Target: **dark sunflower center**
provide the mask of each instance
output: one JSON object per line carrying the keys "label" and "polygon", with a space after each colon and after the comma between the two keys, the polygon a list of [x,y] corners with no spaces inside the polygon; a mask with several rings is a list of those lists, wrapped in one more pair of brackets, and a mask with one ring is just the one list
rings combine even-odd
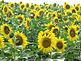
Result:
{"label": "dark sunflower center", "polygon": [[52,25],[50,25],[49,28],[50,29],[54,26]]}
{"label": "dark sunflower center", "polygon": [[26,4],[26,7],[29,7],[29,4]]}
{"label": "dark sunflower center", "polygon": [[24,5],[21,5],[22,10],[24,7]]}
{"label": "dark sunflower center", "polygon": [[67,21],[67,19],[68,18],[64,17],[64,21]]}
{"label": "dark sunflower center", "polygon": [[13,3],[12,5],[11,3],[11,7],[14,7]]}
{"label": "dark sunflower center", "polygon": [[7,12],[7,7],[6,8],[5,6],[4,11]]}
{"label": "dark sunflower center", "polygon": [[44,38],[42,44],[44,48],[48,48],[51,44],[51,39],[47,38]]}
{"label": "dark sunflower center", "polygon": [[53,17],[55,17],[55,14],[53,14]]}
{"label": "dark sunflower center", "polygon": [[76,12],[73,8],[72,13],[76,13]]}
{"label": "dark sunflower center", "polygon": [[53,32],[54,33],[58,32],[58,29],[54,29]]}
{"label": "dark sunflower center", "polygon": [[27,23],[28,27],[30,24],[28,20]]}
{"label": "dark sunflower center", "polygon": [[58,44],[56,45],[58,49],[62,49],[63,47],[63,43],[60,41],[56,43]]}
{"label": "dark sunflower center", "polygon": [[70,32],[70,36],[72,37],[76,36],[74,35],[76,34],[74,29],[71,29]]}
{"label": "dark sunflower center", "polygon": [[22,37],[18,35],[16,35],[17,40],[16,38],[16,44],[17,46],[22,45],[23,41]]}
{"label": "dark sunflower center", "polygon": [[68,5],[66,5],[66,9],[69,9],[71,7]]}
{"label": "dark sunflower center", "polygon": [[19,20],[23,20],[23,18],[22,17],[18,17]]}
{"label": "dark sunflower center", "polygon": [[4,29],[5,34],[9,34],[10,30],[9,27],[5,26]]}
{"label": "dark sunflower center", "polygon": [[74,8],[78,11],[80,9],[77,7]]}

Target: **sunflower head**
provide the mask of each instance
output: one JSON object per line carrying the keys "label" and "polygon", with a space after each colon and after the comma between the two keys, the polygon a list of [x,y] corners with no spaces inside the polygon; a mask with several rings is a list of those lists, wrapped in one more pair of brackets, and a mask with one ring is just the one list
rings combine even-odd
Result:
{"label": "sunflower head", "polygon": [[51,30],[55,35],[56,37],[58,37],[59,33],[59,27],[57,26],[53,27]]}
{"label": "sunflower head", "polygon": [[12,31],[12,28],[7,24],[3,24],[1,27],[2,34],[7,38],[8,38]]}
{"label": "sunflower head", "polygon": [[69,26],[68,33],[68,38],[72,41],[76,40],[77,38],[78,40],[78,31],[80,30],[77,30],[77,26],[75,25],[71,25],[73,26]]}
{"label": "sunflower head", "polygon": [[30,21],[31,19],[30,18],[26,18],[25,22],[25,26],[28,30],[30,27]]}
{"label": "sunflower head", "polygon": [[4,48],[4,40],[2,36],[0,36],[0,48]]}
{"label": "sunflower head", "polygon": [[54,27],[54,24],[51,22],[47,24],[44,25],[49,29],[53,29],[51,28]]}
{"label": "sunflower head", "polygon": [[21,4],[20,7],[21,10],[23,10],[27,7],[26,6],[25,4]]}
{"label": "sunflower head", "polygon": [[43,54],[44,53],[52,52],[54,47],[55,37],[53,33],[51,31],[47,30],[43,32],[41,32],[43,31],[39,32],[38,37],[38,47],[42,52],[43,50]]}
{"label": "sunflower head", "polygon": [[12,10],[8,10],[7,14],[5,15],[9,18],[13,17],[14,14],[13,14]]}
{"label": "sunflower head", "polygon": [[36,10],[32,10],[31,12],[30,10],[30,18],[32,19],[36,18]]}
{"label": "sunflower head", "polygon": [[2,12],[3,10],[3,14],[6,14],[9,9],[6,4],[5,7],[4,5]]}
{"label": "sunflower head", "polygon": [[57,39],[55,45],[55,49],[59,52],[64,52],[66,45],[64,39]]}
{"label": "sunflower head", "polygon": [[18,23],[20,24],[23,23],[23,22],[25,19],[24,15],[22,15],[20,14],[15,17],[18,19]]}
{"label": "sunflower head", "polygon": [[15,40],[11,38],[11,39],[8,40],[10,43],[11,44],[14,46],[14,44],[17,46],[22,46],[22,48],[25,48],[28,43],[27,41],[27,37],[22,33],[18,33],[20,32],[19,31],[15,32],[14,36],[15,38]]}

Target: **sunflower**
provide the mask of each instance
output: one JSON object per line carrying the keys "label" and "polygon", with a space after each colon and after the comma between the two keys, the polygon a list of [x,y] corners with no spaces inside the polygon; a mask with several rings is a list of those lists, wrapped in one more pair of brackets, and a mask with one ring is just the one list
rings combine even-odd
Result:
{"label": "sunflower", "polygon": [[15,7],[15,4],[11,2],[7,4],[9,5],[8,6],[12,9]]}
{"label": "sunflower", "polygon": [[27,9],[28,8],[30,7],[30,4],[28,3],[25,4]]}
{"label": "sunflower", "polygon": [[43,16],[44,14],[44,9],[40,9],[38,12],[39,16]]}
{"label": "sunflower", "polygon": [[0,36],[0,48],[3,48],[4,46],[4,40],[2,36]]}
{"label": "sunflower", "polygon": [[38,11],[35,10],[31,10],[29,15],[30,15],[31,20],[32,19],[36,18],[36,12]]}
{"label": "sunflower", "polygon": [[54,27],[54,24],[51,22],[47,24],[43,24],[49,29],[53,29],[51,28]]}
{"label": "sunflower", "polygon": [[64,15],[63,18],[64,23],[68,23],[69,22],[68,17]]}
{"label": "sunflower", "polygon": [[42,32],[44,31],[40,31],[38,35],[38,48],[42,51],[44,52],[42,53],[48,53],[53,51],[55,41],[55,37],[53,33],[51,31],[47,30],[46,31]]}
{"label": "sunflower", "polygon": [[7,24],[3,24],[1,27],[1,31],[3,35],[7,38],[8,38],[12,31],[12,28]]}
{"label": "sunflower", "polygon": [[56,37],[59,36],[59,27],[57,26],[53,27],[52,27],[51,31],[54,33]]}
{"label": "sunflower", "polygon": [[17,30],[17,33],[16,31],[14,35],[16,39],[17,40],[15,40],[11,38],[8,40],[10,44],[14,46],[14,44],[17,46],[22,46],[22,48],[25,48],[28,43],[27,41],[27,37],[22,33],[19,33]]}
{"label": "sunflower", "polygon": [[3,10],[3,14],[6,14],[9,9],[6,4],[5,6],[4,4],[3,8],[2,12]]}
{"label": "sunflower", "polygon": [[67,45],[65,43],[64,39],[56,39],[56,43],[53,45],[55,45],[55,49],[59,52],[64,52],[65,48]]}
{"label": "sunflower", "polygon": [[26,18],[25,22],[25,26],[28,30],[30,27],[30,21],[31,19],[30,18]]}
{"label": "sunflower", "polygon": [[20,9],[23,10],[27,7],[26,6],[25,4],[20,4]]}
{"label": "sunflower", "polygon": [[25,19],[24,15],[22,15],[20,14],[15,17],[18,19],[18,23],[20,24],[23,23],[23,22]]}
{"label": "sunflower", "polygon": [[52,14],[53,19],[54,18],[57,17],[57,12],[55,10]]}
{"label": "sunflower", "polygon": [[14,15],[12,11],[12,10],[9,9],[7,12],[6,16],[9,18],[13,17]]}
{"label": "sunflower", "polygon": [[76,40],[77,38],[78,40],[78,33],[77,26],[75,25],[71,25],[70,27],[69,25],[68,34],[68,38],[72,41]]}
{"label": "sunflower", "polygon": [[64,4],[64,8],[65,12],[69,12],[71,10],[72,6],[71,6],[65,2]]}
{"label": "sunflower", "polygon": [[77,10],[75,11],[80,11],[80,5],[76,4],[78,5],[74,5],[74,8]]}

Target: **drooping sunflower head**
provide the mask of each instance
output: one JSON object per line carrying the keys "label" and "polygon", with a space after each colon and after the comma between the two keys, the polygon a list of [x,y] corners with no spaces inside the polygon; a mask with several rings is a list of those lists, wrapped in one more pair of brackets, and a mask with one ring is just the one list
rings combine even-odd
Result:
{"label": "drooping sunflower head", "polygon": [[8,10],[7,14],[5,15],[9,18],[13,17],[14,14],[13,14],[12,10]]}
{"label": "drooping sunflower head", "polygon": [[57,39],[56,43],[55,44],[55,49],[59,52],[64,52],[66,45],[64,39]]}
{"label": "drooping sunflower head", "polygon": [[55,35],[57,38],[59,35],[59,27],[57,26],[54,27],[53,26],[51,30]]}
{"label": "drooping sunflower head", "polygon": [[68,38],[72,41],[79,39],[78,38],[78,31],[80,30],[77,30],[77,26],[75,25],[71,25],[73,26],[69,26],[68,33]]}
{"label": "drooping sunflower head", "polygon": [[0,36],[0,48],[4,48],[4,40],[2,36]]}
{"label": "drooping sunflower head", "polygon": [[12,31],[12,28],[7,24],[3,24],[1,27],[1,31],[3,35],[7,38],[8,38]]}
{"label": "drooping sunflower head", "polygon": [[13,47],[15,43],[16,46],[22,46],[22,48],[25,48],[28,43],[27,41],[27,37],[22,33],[19,33],[17,30],[17,33],[16,31],[14,35],[15,39],[15,40],[11,38],[11,39],[8,40],[11,45],[12,43]]}
{"label": "drooping sunflower head", "polygon": [[44,31],[39,32],[38,37],[38,48],[42,51],[44,52],[42,53],[48,53],[53,51],[55,41],[55,37],[53,33],[51,31],[47,30],[46,31],[42,32]]}
{"label": "drooping sunflower head", "polygon": [[30,21],[31,19],[30,18],[26,18],[25,22],[25,26],[28,30],[30,27]]}

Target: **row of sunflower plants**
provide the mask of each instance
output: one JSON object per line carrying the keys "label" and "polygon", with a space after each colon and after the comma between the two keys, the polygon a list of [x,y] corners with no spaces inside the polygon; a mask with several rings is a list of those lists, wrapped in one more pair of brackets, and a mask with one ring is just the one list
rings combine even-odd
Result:
{"label": "row of sunflower plants", "polygon": [[36,4],[32,4],[26,3],[26,4],[22,2],[16,3],[8,2],[4,2],[4,0],[2,1],[0,1],[0,61],[47,61],[48,59],[52,59],[52,60],[64,58],[64,61],[81,61],[81,5],[79,4],[75,4],[72,6],[65,2],[64,5],[59,6],[61,5],[55,3],[53,4],[49,4],[45,3],[41,5]]}

